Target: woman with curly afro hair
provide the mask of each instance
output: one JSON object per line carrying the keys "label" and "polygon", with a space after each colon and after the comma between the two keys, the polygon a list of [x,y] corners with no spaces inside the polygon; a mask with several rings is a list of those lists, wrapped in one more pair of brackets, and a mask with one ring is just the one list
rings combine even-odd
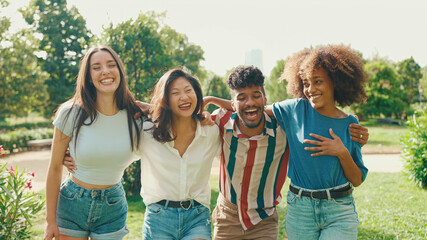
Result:
{"label": "woman with curly afro hair", "polygon": [[358,231],[358,219],[352,194],[353,186],[357,187],[365,180],[368,170],[364,165],[362,158],[360,141],[351,141],[365,136],[350,134],[350,125],[358,124],[356,117],[347,114],[336,106],[344,107],[364,100],[366,96],[364,89],[364,84],[367,80],[363,60],[357,52],[344,45],[327,45],[308,50],[303,50],[291,56],[286,62],[282,78],[288,82],[287,91],[296,98],[273,104],[272,108],[274,115],[287,134],[290,152],[288,176],[291,180],[290,187],[287,198],[287,212],[285,226],[289,239],[356,239]]}

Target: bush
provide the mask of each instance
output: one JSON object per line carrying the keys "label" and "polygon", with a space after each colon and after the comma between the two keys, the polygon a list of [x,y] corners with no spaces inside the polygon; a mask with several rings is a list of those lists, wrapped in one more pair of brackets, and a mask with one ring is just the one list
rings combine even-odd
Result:
{"label": "bush", "polygon": [[15,130],[20,129],[28,130],[40,128],[53,128],[53,125],[51,121],[46,121],[44,122],[32,122],[28,123],[12,124],[5,122],[0,122],[0,132],[6,132]]}
{"label": "bush", "polygon": [[44,139],[48,139],[53,137],[53,132],[54,132],[53,128],[40,128],[42,129],[37,129],[29,130],[21,129],[13,131],[11,131],[7,133],[0,134],[0,141],[3,145],[4,150],[8,150],[12,153],[15,148],[19,151],[27,148],[27,143],[29,140]]}
{"label": "bush", "polygon": [[126,193],[127,197],[134,196],[138,196],[140,192],[141,186],[140,176],[141,174],[141,160],[134,162],[125,170],[122,182],[123,184],[124,189]]}
{"label": "bush", "polygon": [[0,227],[0,239],[4,240],[15,239],[30,239],[30,233],[31,219],[43,208],[44,202],[39,195],[30,191],[32,187],[31,184],[31,178],[34,177],[34,173],[25,173],[25,171],[19,172],[17,167],[15,170],[13,168],[7,169],[7,163],[0,166]]}
{"label": "bush", "polygon": [[405,161],[404,168],[405,166],[405,172],[409,175],[410,179],[414,180],[419,187],[427,188],[427,107],[413,115],[412,119],[408,121],[409,134],[402,138],[402,156]]}

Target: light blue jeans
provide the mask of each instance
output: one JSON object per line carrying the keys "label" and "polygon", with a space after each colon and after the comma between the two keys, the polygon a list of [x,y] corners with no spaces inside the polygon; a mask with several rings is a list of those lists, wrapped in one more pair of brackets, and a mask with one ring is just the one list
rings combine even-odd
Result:
{"label": "light blue jeans", "polygon": [[289,240],[298,240],[302,239],[307,240],[348,240],[357,239],[358,231],[358,218],[354,202],[354,199],[352,195],[343,198],[333,199],[313,199],[309,197],[299,197],[291,191],[288,191],[287,198],[287,211],[285,223],[285,227],[287,234]]}
{"label": "light blue jeans", "polygon": [[64,235],[83,238],[90,237],[95,239],[112,240],[121,239],[129,232],[126,225],[127,212],[128,208],[124,190],[121,183],[106,189],[98,190],[93,190],[84,188],[75,183],[68,177],[62,184],[60,190],[57,208],[57,222],[60,233]]}
{"label": "light blue jeans", "polygon": [[173,239],[178,240],[203,239],[211,239],[211,226],[210,213],[208,208],[202,205],[195,206],[188,209],[167,207],[154,203],[148,205],[146,209],[143,228],[143,240],[153,239],[157,240],[166,239],[170,240]]}

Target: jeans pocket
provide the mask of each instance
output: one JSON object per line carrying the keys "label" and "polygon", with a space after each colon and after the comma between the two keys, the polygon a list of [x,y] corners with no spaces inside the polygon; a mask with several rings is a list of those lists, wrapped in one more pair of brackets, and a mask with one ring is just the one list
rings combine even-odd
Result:
{"label": "jeans pocket", "polygon": [[349,196],[341,198],[337,198],[332,200],[336,205],[349,205],[353,204],[354,200],[354,197],[351,195],[349,195]]}
{"label": "jeans pocket", "polygon": [[156,204],[151,204],[147,206],[146,210],[146,214],[158,215],[159,214],[163,211],[163,206]]}
{"label": "jeans pocket", "polygon": [[197,213],[197,214],[201,214],[205,212],[209,212],[209,209],[206,207],[202,205],[198,205],[200,206],[196,206],[195,209]]}
{"label": "jeans pocket", "polygon": [[77,194],[77,192],[72,188],[66,184],[63,184],[61,187],[59,194],[61,198],[68,200],[74,200],[76,198]]}
{"label": "jeans pocket", "polygon": [[294,204],[297,198],[296,194],[295,194],[290,191],[288,191],[287,196],[287,204]]}
{"label": "jeans pocket", "polygon": [[107,195],[106,196],[106,204],[110,206],[116,205],[120,203],[126,199],[124,192],[116,192],[115,194]]}

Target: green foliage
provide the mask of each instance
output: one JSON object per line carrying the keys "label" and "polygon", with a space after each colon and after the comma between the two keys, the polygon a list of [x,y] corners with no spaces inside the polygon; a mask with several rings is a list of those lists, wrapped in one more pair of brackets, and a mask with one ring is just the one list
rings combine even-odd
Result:
{"label": "green foliage", "polygon": [[7,169],[7,163],[0,166],[0,225],[0,239],[10,240],[11,239],[28,239],[31,237],[30,232],[31,220],[36,214],[42,210],[44,203],[44,201],[40,199],[39,195],[29,191],[32,188],[31,183],[31,178],[34,177],[34,173],[29,174],[24,171],[19,172],[17,167],[15,170],[13,168]]}
{"label": "green foliage", "polygon": [[128,77],[129,87],[136,99],[148,102],[150,91],[156,81],[168,70],[175,67],[187,68],[195,75],[201,74],[202,70],[199,68],[200,62],[203,58],[203,50],[198,46],[189,43],[186,36],[177,32],[169,27],[162,24],[164,14],[156,14],[151,11],[145,14],[141,13],[136,20],[132,19],[114,26],[111,24],[106,28],[103,37],[108,45],[112,47],[120,56],[125,64]]}
{"label": "green foliage", "polygon": [[51,121],[44,121],[42,122],[30,122],[15,124],[7,122],[0,122],[0,133],[2,133],[6,132],[23,128],[24,129],[31,130],[29,129],[46,128],[53,128]]}
{"label": "green foliage", "polygon": [[10,44],[10,47],[1,48],[0,63],[0,116],[4,116],[13,115],[19,117],[26,116],[32,112],[38,112],[43,110],[43,106],[47,99],[46,85],[43,84],[47,78],[47,74],[43,72],[37,64],[37,58],[34,54],[38,41],[28,31],[24,30],[13,35],[7,40]]}
{"label": "green foliage", "polygon": [[27,148],[27,143],[29,140],[44,139],[48,139],[53,137],[53,128],[43,128],[39,129],[34,129],[30,130],[20,129],[6,133],[0,134],[0,141],[3,145],[4,149],[8,150],[13,153],[14,149],[18,150],[22,150]]}
{"label": "green foliage", "polygon": [[365,69],[369,76],[370,80],[365,87],[368,98],[366,103],[356,104],[351,107],[356,110],[356,114],[363,119],[368,116],[372,117],[377,116],[393,117],[400,118],[409,107],[409,103],[404,102],[404,100],[398,96],[402,96],[404,91],[400,86],[398,79],[398,76],[392,65],[383,59],[378,58],[365,64]]}
{"label": "green foliage", "polygon": [[413,181],[415,181],[418,186],[425,188],[427,188],[427,108],[425,108],[419,112],[415,115],[413,117],[407,124],[409,129],[409,133],[402,139],[402,156],[405,160],[405,168],[406,172]]}
{"label": "green foliage", "polygon": [[418,98],[419,94],[418,89],[419,84],[422,77],[421,68],[415,61],[412,57],[399,62],[396,64],[397,72],[401,86],[404,89],[403,94],[405,94],[399,97],[403,98],[404,102],[411,103],[415,103]]}
{"label": "green foliage", "polygon": [[141,187],[140,174],[141,176],[141,161],[134,161],[125,171],[122,180],[123,186],[126,193],[126,196],[130,197],[133,196],[139,196]]}
{"label": "green foliage", "polygon": [[265,87],[266,92],[268,97],[268,101],[271,105],[273,103],[282,101],[286,99],[292,98],[292,96],[288,94],[286,89],[287,85],[287,83],[285,80],[281,80],[280,78],[283,71],[284,70],[285,60],[279,60],[276,65],[272,70],[270,76],[270,78],[266,80]]}
{"label": "green foliage", "polygon": [[47,72],[49,76],[45,82],[49,96],[49,100],[46,105],[45,116],[50,116],[58,105],[64,102],[71,97],[74,91],[74,81],[78,73],[78,66],[79,61],[83,55],[82,51],[86,48],[91,35],[89,31],[86,27],[86,22],[74,6],[67,10],[67,0],[32,0],[28,7],[20,10],[23,15],[26,22],[31,25],[33,33],[41,34],[41,38],[39,48],[38,59],[43,71]]}
{"label": "green foliage", "polygon": [[[225,99],[231,99],[230,90],[227,84],[223,78],[212,73],[203,84],[205,96],[213,96]],[[215,110],[217,108],[215,105],[211,104],[207,107],[207,111],[211,112]]]}
{"label": "green foliage", "polygon": [[[2,16],[1,18],[0,16],[0,43],[3,40],[4,36],[4,35],[8,30],[10,26],[11,22],[9,21],[11,20],[6,17]],[[9,4],[9,2],[5,0],[0,0],[0,8],[4,8],[8,6]],[[0,12],[1,14],[1,10]]]}

